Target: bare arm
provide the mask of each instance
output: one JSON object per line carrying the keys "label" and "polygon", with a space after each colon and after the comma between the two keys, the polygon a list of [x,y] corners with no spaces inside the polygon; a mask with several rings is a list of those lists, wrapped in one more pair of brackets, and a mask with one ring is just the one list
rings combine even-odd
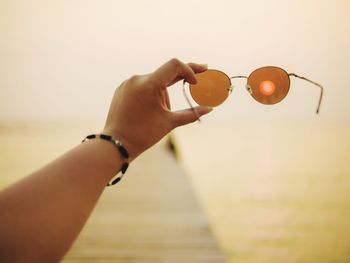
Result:
{"label": "bare arm", "polygon": [[[78,235],[94,207],[106,184],[120,169],[122,162],[120,154],[112,143],[99,139],[95,139],[81,144],[48,165],[15,184],[0,192],[0,262],[58,262],[66,253]],[[174,58],[151,74],[140,76],[135,76],[127,80],[117,89],[112,101],[106,123],[103,132],[119,139],[124,145],[133,159],[157,142],[175,127],[195,121],[197,117],[190,109],[174,112],[170,111],[170,106],[167,87],[184,78],[191,83],[196,83],[194,73],[204,71],[206,67],[196,64],[184,64]],[[208,113],[210,109],[203,107],[198,107],[196,113],[200,116]]]}

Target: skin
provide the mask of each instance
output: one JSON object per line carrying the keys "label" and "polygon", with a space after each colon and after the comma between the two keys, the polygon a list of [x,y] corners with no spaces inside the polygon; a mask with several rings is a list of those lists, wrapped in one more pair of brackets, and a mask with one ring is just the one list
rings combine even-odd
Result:
{"label": "skin", "polygon": [[[119,172],[123,161],[115,147],[112,143],[99,139],[94,139],[79,145],[47,165],[13,185],[0,192],[0,262],[59,262],[69,249],[83,227],[97,202],[107,183],[113,176]],[[212,108],[204,107],[198,107],[175,112],[171,111],[167,88],[178,81],[183,79],[192,84],[196,83],[195,73],[203,72],[208,68],[204,65],[192,63],[185,64],[177,59],[172,59],[150,74],[132,77],[122,83],[113,96],[106,122],[102,132],[119,139],[129,152],[131,161],[148,149],[176,127],[194,122],[199,117],[210,112]]]}

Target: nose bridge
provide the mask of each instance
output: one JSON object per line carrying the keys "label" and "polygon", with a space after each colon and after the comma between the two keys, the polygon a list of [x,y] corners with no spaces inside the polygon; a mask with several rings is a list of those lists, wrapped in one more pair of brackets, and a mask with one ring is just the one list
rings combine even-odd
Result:
{"label": "nose bridge", "polygon": [[[248,77],[243,75],[237,75],[239,76],[234,76],[230,77],[230,80],[239,78],[248,79]],[[246,86],[247,91],[251,94],[252,94],[251,88],[246,82],[245,88]],[[232,92],[234,85],[232,84],[231,83],[230,92]]]}
{"label": "nose bridge", "polygon": [[247,76],[239,75],[238,76],[234,76],[230,77],[230,79],[241,78],[249,79],[248,78]]}

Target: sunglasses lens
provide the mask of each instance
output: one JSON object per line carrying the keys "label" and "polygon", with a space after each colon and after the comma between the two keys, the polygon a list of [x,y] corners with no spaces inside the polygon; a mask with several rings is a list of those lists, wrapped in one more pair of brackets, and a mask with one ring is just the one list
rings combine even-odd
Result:
{"label": "sunglasses lens", "polygon": [[204,72],[196,74],[197,84],[193,85],[191,84],[189,87],[192,98],[194,99],[196,103],[202,106],[207,106],[214,107],[219,105],[224,102],[227,97],[228,97],[231,84],[230,78],[224,73],[220,71],[210,69]]}
{"label": "sunglasses lens", "polygon": [[248,85],[251,90],[251,94],[254,99],[263,104],[268,104],[268,105],[277,103],[284,99],[287,94],[288,94],[290,86],[290,81],[288,73],[282,69],[277,67],[269,66],[267,67],[260,68],[251,73],[251,74],[248,78]]}

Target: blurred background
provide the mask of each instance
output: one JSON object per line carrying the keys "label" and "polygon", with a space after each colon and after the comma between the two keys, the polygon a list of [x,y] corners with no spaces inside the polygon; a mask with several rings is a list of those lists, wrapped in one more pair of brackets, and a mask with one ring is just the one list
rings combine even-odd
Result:
{"label": "blurred background", "polygon": [[[232,262],[350,262],[350,254],[350,89],[348,84],[350,53],[350,2],[346,0],[295,0],[197,1],[193,0],[163,1],[70,0],[56,1],[32,0],[0,0],[0,84],[1,188],[73,146],[86,134],[101,129],[115,88],[130,75],[149,73],[174,56],[185,62],[205,63],[230,75],[247,75],[260,66],[275,65],[320,83],[326,88],[319,116],[315,114],[320,89],[302,80],[292,79],[291,88],[287,98],[277,105],[267,106],[259,104],[246,93],[244,80],[234,80],[235,89],[227,101],[198,123],[177,129],[173,134],[179,149],[181,165],[185,167],[195,192],[209,219],[220,244]],[[53,146],[47,141],[46,151],[38,153],[22,144],[22,152],[17,151],[19,139],[30,142],[43,141],[46,133],[55,133],[63,138]],[[187,107],[179,83],[169,89],[174,110]]]}

